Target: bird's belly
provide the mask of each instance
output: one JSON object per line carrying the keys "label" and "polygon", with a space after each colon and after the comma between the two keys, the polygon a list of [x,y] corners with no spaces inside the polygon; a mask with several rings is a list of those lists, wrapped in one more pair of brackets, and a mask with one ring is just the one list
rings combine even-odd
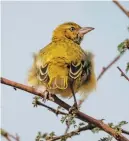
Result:
{"label": "bird's belly", "polygon": [[60,95],[62,97],[67,98],[72,96],[72,94],[70,88],[67,88],[63,90],[59,89],[52,89],[54,90],[50,89],[49,91],[54,94]]}
{"label": "bird's belly", "polygon": [[[72,97],[72,93],[70,87],[67,88],[63,90],[59,89],[52,89],[54,90],[50,89],[49,91],[54,94],[60,95],[61,97],[66,98]],[[73,90],[75,91],[75,95],[77,90]]]}

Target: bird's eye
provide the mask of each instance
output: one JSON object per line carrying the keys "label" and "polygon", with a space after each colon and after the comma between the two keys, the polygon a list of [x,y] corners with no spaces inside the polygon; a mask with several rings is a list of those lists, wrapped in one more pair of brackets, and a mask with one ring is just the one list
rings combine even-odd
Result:
{"label": "bird's eye", "polygon": [[72,27],[71,26],[70,31],[74,31],[75,29],[76,28]]}

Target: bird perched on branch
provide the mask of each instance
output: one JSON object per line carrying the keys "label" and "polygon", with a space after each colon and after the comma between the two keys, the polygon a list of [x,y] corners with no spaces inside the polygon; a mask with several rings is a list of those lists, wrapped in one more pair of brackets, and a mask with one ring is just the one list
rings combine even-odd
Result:
{"label": "bird perched on branch", "polygon": [[53,32],[52,41],[45,47],[40,50],[38,54],[36,54],[34,58],[34,62],[29,74],[28,80],[29,84],[30,84],[35,87],[45,86],[48,91],[52,94],[59,94],[63,97],[69,97],[74,96],[75,107],[76,106],[77,108],[76,96],[75,98],[75,93],[80,93],[83,99],[86,98],[87,94],[96,88],[96,77],[94,72],[94,68],[93,55],[91,52],[85,51],[81,48],[80,44],[85,34],[86,34],[94,29],[95,28],[89,27],[82,27],[75,23],[71,22],[67,22],[58,26]]}

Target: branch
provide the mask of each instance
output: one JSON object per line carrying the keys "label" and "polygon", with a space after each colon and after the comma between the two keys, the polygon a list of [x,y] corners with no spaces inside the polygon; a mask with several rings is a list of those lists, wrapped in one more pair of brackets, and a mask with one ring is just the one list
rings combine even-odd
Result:
{"label": "branch", "polygon": [[126,10],[117,0],[113,0],[113,2],[126,14],[129,18],[129,11]]}
{"label": "branch", "polygon": [[121,132],[125,134],[129,135],[129,131],[127,131],[123,129],[121,129]]}
{"label": "branch", "polygon": [[[51,139],[47,141],[54,141],[59,139],[66,138],[64,139],[70,138],[74,136],[79,135],[82,131],[91,130],[95,128],[95,126],[90,124],[86,125],[88,126],[82,127],[80,128],[71,132],[64,135],[59,136],[55,137],[54,137]],[[122,129],[121,128],[121,132],[126,134],[129,135],[129,132]]]}
{"label": "branch", "polygon": [[129,80],[129,79],[125,73],[119,68],[121,67],[117,67],[120,72],[121,72],[121,76],[123,76],[128,82]]}
{"label": "branch", "polygon": [[[76,115],[77,117],[78,118],[83,121],[86,122],[93,124],[97,127],[98,127],[106,132],[115,138],[116,140],[121,141],[129,141],[129,140],[122,135],[123,134],[118,133],[113,129],[111,128],[106,124],[99,120],[93,118],[79,111],[78,111]],[[23,90],[28,92],[34,95],[35,95],[39,96],[43,98],[44,97],[41,93],[37,92],[34,88],[18,83],[15,82],[7,79],[5,78],[1,78],[1,83],[7,85]],[[71,105],[69,105],[60,99],[55,95],[52,95],[53,99],[54,99],[54,103],[55,103],[67,110],[69,110],[70,106]]]}
{"label": "branch", "polygon": [[102,68],[102,70],[97,78],[97,81],[101,78],[108,69],[120,59],[123,54],[120,54],[114,58],[107,66]]}
{"label": "branch", "polygon": [[9,141],[11,141],[11,138],[15,140],[16,141],[20,141],[20,139],[18,135],[16,133],[16,136],[13,135],[4,130],[5,129],[0,128],[0,130],[1,134],[0,132],[1,136],[2,136],[8,140]]}
{"label": "branch", "polygon": [[79,135],[80,132],[88,130],[93,130],[91,129],[95,128],[95,126],[90,124],[88,124],[88,125],[80,128],[69,133],[67,133],[64,135],[59,136],[55,137],[54,137],[51,139],[47,141],[53,141],[64,138],[65,139],[73,137],[71,136]]}
{"label": "branch", "polygon": [[69,121],[66,121],[66,127],[67,125],[65,132],[66,135],[67,133],[68,132],[70,128],[70,124]]}
{"label": "branch", "polygon": [[102,68],[102,70],[97,78],[98,81],[110,67],[117,62],[126,51],[129,50],[129,39],[126,39],[126,40],[119,44],[118,47],[118,51],[121,53],[113,59],[107,66]]}
{"label": "branch", "polygon": [[46,108],[51,111],[57,115],[59,114],[63,115],[67,115],[67,113],[60,111],[57,109],[57,110],[51,107],[44,104],[39,101],[36,101],[36,104],[40,106],[42,106]]}

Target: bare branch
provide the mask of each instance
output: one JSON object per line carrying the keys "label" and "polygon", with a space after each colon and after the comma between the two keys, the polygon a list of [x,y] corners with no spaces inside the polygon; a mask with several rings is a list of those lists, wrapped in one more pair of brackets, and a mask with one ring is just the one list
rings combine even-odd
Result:
{"label": "bare branch", "polygon": [[[95,119],[94,118],[87,115],[79,111],[78,111],[76,115],[77,117],[78,118],[83,121],[86,122],[93,124],[97,127],[98,127],[112,136],[117,140],[120,141],[129,141],[129,140],[122,135],[123,134],[118,133],[113,129],[111,128],[106,124],[99,120]],[[40,93],[37,92],[34,88],[18,83],[15,82],[4,78],[1,78],[1,83],[7,85],[23,90],[35,95],[39,96],[43,98],[44,96]],[[55,95],[52,95],[53,99],[54,99],[54,103],[55,103],[67,110],[69,110],[70,106],[71,105],[69,105],[60,99]]]}
{"label": "bare branch", "polygon": [[20,139],[18,135],[16,133],[16,136],[13,135],[1,128],[0,130],[1,136],[2,136],[8,140],[6,141],[11,141],[11,139],[14,139],[16,141],[20,141]]}
{"label": "bare branch", "polygon": [[121,76],[123,76],[128,82],[129,80],[129,79],[125,73],[119,68],[121,67],[117,67],[120,72],[121,72]]}
{"label": "bare branch", "polygon": [[129,16],[129,11],[126,10],[117,0],[113,0],[114,3],[127,15],[128,18]]}
{"label": "bare branch", "polygon": [[99,80],[109,68],[119,60],[123,54],[120,54],[114,58],[107,66],[102,68],[102,70],[97,78],[97,80]]}
{"label": "bare branch", "polygon": [[63,115],[67,115],[67,113],[57,110],[51,107],[44,104],[39,101],[37,101],[36,104],[40,106],[42,106],[46,108],[51,111],[57,115],[59,114]]}
{"label": "bare branch", "polygon": [[8,136],[12,138],[16,141],[20,141],[20,139],[18,135],[16,133],[16,136],[12,135],[13,134],[8,133]]}
{"label": "bare branch", "polygon": [[129,39],[126,39],[126,40],[122,42],[122,43],[118,45],[118,49],[120,53],[120,54],[115,57],[107,66],[102,68],[102,70],[98,76],[97,79],[98,81],[110,67],[118,61],[127,50],[129,50]]}
{"label": "bare branch", "polygon": [[69,131],[70,127],[69,121],[66,121],[66,127],[67,125],[65,132],[66,135],[68,131]]}

